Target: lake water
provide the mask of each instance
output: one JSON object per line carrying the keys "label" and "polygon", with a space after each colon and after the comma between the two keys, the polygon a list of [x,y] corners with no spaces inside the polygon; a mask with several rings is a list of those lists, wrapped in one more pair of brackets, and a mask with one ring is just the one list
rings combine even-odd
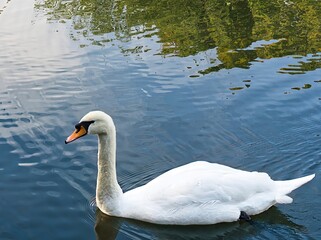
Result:
{"label": "lake water", "polygon": [[[261,239],[321,239],[321,62],[321,2],[316,0],[297,0],[185,1],[134,1],[18,0],[0,0],[0,184],[0,239]],[[169,169],[197,160],[215,162],[246,170],[266,171],[275,179],[287,179],[317,173],[314,180],[291,194],[294,199],[293,204],[276,206],[253,218],[253,223],[233,223],[208,226],[161,226],[105,216],[95,208],[96,164],[97,140],[94,136],[85,138],[65,146],[64,141],[82,116],[94,108],[106,111],[113,117],[117,127],[117,167],[119,183],[125,191],[144,184]]]}

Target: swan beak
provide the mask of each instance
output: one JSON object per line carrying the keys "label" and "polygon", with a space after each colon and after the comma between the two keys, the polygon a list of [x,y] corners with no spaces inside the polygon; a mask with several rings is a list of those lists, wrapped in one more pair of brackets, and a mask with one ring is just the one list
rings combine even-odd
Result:
{"label": "swan beak", "polygon": [[65,140],[65,144],[67,144],[73,141],[74,141],[79,138],[87,134],[87,132],[85,128],[86,127],[80,126],[81,127],[77,129]]}

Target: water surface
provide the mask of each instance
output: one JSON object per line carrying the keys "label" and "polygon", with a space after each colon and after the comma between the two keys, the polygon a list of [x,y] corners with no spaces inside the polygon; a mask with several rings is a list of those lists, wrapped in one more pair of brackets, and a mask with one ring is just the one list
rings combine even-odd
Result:
{"label": "water surface", "polygon": [[[212,239],[219,238],[258,239],[318,239],[321,235],[320,197],[321,141],[320,113],[321,61],[321,4],[317,1],[195,1],[116,1],[0,0],[0,128],[0,190],[2,194],[0,205],[0,239]],[[316,179],[291,194],[295,201],[289,205],[279,205],[254,218],[254,224],[238,223],[186,227],[162,226],[104,216],[95,206],[96,164],[97,139],[89,136],[65,147],[64,141],[84,114],[93,109],[105,110],[114,118],[117,128],[117,166],[119,183],[125,191],[141,185],[170,169],[193,161],[202,160],[220,163],[246,170],[266,171],[275,179],[288,179],[316,173]]]}

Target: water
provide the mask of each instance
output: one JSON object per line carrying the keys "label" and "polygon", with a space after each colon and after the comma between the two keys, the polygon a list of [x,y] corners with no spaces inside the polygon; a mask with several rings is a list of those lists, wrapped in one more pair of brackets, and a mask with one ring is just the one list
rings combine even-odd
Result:
{"label": "water", "polygon": [[[23,0],[0,0],[0,130],[0,194],[0,239],[223,239],[319,239],[321,235],[320,197],[321,141],[320,113],[321,61],[321,4],[317,1],[192,1],[151,1],[147,2],[115,1],[89,1]],[[197,160],[216,162],[243,169],[268,172],[275,179],[294,178],[313,173],[318,174],[313,181],[291,194],[294,204],[277,206],[255,217],[252,224],[238,223],[185,227],[155,225],[105,216],[95,208],[96,160],[97,142],[95,137],[88,137],[66,146],[64,141],[80,118],[91,109],[100,109],[112,115],[117,126],[117,166],[119,183],[125,191],[144,184],[167,170]]]}

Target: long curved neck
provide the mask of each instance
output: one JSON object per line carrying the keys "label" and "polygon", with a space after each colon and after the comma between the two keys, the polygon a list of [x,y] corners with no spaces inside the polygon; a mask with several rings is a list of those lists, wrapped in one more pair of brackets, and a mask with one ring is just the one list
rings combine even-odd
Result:
{"label": "long curved neck", "polygon": [[123,193],[117,181],[116,170],[116,132],[115,130],[106,134],[99,134],[98,137],[99,141],[98,150],[98,174],[97,179],[96,198],[96,202],[99,209],[106,213],[110,215],[118,215],[118,211],[121,197]]}

